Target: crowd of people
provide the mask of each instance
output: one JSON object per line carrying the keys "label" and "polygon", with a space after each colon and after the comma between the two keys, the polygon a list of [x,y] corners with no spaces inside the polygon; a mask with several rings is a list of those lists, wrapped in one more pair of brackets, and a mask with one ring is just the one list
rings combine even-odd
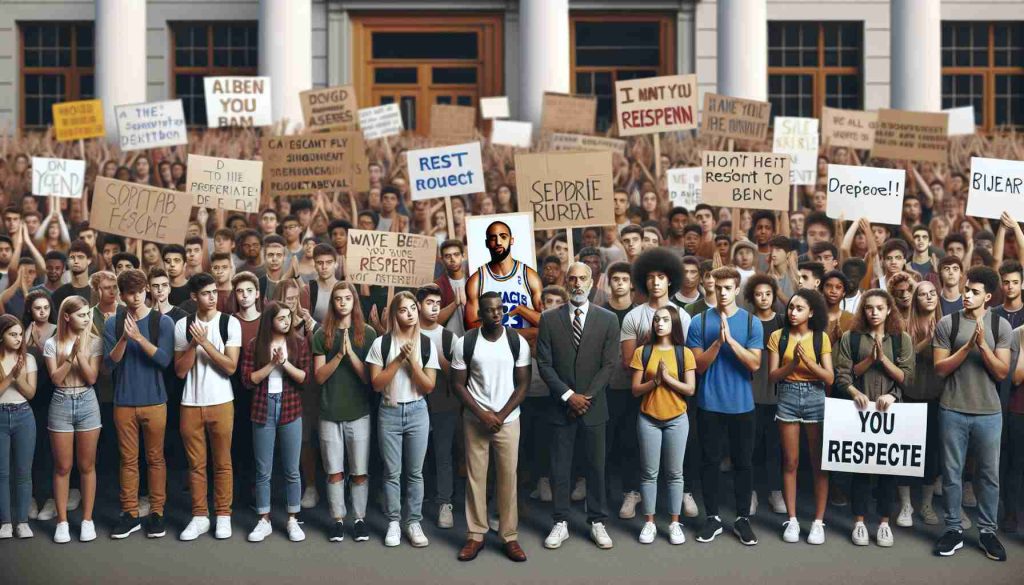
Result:
{"label": "crowd of people", "polygon": [[[328,540],[368,541],[367,506],[379,495],[388,524],[383,544],[425,547],[424,502],[441,530],[454,527],[456,484],[465,476],[467,539],[457,558],[475,559],[488,531],[497,531],[509,560],[526,561],[518,530],[518,488],[552,507],[552,526],[543,547],[556,550],[568,538],[571,503],[585,500],[589,536],[600,549],[614,547],[606,528],[613,505],[620,520],[644,516],[639,542],[683,544],[688,527],[698,542],[710,543],[724,532],[724,474],[732,475],[733,533],[745,546],[759,543],[750,521],[762,495],[784,541],[824,545],[826,507],[850,506],[853,544],[882,546],[894,546],[895,526],[946,525],[934,553],[953,556],[975,522],[978,545],[990,559],[1007,559],[996,531],[1016,534],[1024,473],[1023,230],[1008,213],[997,222],[965,216],[970,155],[1024,159],[1016,136],[970,137],[951,142],[949,165],[895,164],[841,148],[822,148],[816,184],[798,189],[791,212],[672,205],[663,170],[695,165],[702,145],[691,137],[667,136],[658,162],[646,138],[633,139],[615,159],[614,225],[517,235],[498,217],[489,223],[484,242],[466,242],[466,217],[516,211],[512,149],[485,145],[486,192],[452,199],[451,227],[442,201],[412,201],[403,171],[404,150],[425,144],[409,136],[368,147],[370,191],[289,198],[266,193],[259,213],[241,214],[195,209],[182,245],[127,240],[90,227],[88,201],[32,196],[30,154],[77,156],[45,135],[31,135],[0,144],[3,223],[0,254],[0,538],[33,536],[29,521],[55,522],[54,542],[72,541],[68,512],[80,508],[79,541],[93,541],[98,468],[117,469],[121,514],[108,533],[117,540],[141,530],[151,539],[165,536],[168,473],[185,476],[193,516],[177,537],[231,538],[233,505],[250,505],[259,516],[247,539],[258,543],[272,534],[271,489],[276,447],[285,490],[287,538],[305,540],[300,511],[317,506],[323,486],[332,519]],[[822,429],[826,396],[885,411],[898,402],[927,404],[928,420],[923,478],[821,470]],[[435,282],[413,290],[350,283],[343,267],[349,229],[431,234],[439,240]],[[825,215],[827,163],[858,164],[907,169],[902,222],[893,226]],[[184,191],[187,172],[183,148],[125,154],[93,142],[85,151],[89,173]],[[193,135],[188,152],[258,160],[257,132],[233,129]],[[807,445],[812,490],[797,491],[802,443]],[[468,266],[467,245],[485,244],[490,257],[484,266]],[[514,257],[514,239],[534,237],[537,258]],[[813,493],[813,521],[800,525],[798,498]],[[428,494],[423,476],[429,447],[435,468]],[[669,524],[657,523],[659,495]]]}

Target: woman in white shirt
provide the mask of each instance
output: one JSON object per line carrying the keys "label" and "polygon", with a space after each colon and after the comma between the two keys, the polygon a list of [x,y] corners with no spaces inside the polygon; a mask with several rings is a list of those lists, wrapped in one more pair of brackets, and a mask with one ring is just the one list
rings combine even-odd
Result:
{"label": "woman in white shirt", "polygon": [[[1,315],[0,320],[0,434],[10,447],[0,450],[0,468],[3,472],[0,484],[0,539],[11,538],[15,531],[19,538],[29,538],[33,536],[28,524],[28,512],[32,486],[31,471],[36,439],[36,423],[29,401],[35,394],[37,370],[35,358],[25,352],[27,344],[24,338],[24,327],[18,319],[11,315]],[[14,507],[12,512],[10,479],[14,479]]]}

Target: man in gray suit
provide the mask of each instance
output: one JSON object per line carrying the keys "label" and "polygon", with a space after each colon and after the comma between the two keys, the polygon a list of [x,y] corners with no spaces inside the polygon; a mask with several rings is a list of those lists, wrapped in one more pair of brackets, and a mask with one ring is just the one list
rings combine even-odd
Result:
{"label": "man in gray suit", "polygon": [[554,403],[551,412],[551,468],[554,487],[554,527],[544,543],[545,548],[556,549],[569,537],[570,479],[575,439],[579,431],[585,444],[588,519],[591,524],[590,536],[600,549],[610,549],[613,544],[604,526],[606,516],[605,461],[605,442],[608,413],[606,390],[612,372],[618,361],[619,323],[614,313],[590,303],[587,298],[593,285],[591,269],[585,264],[578,262],[571,264],[565,279],[570,296],[570,303],[543,313],[540,320],[537,344],[537,360],[541,377],[547,385]]}

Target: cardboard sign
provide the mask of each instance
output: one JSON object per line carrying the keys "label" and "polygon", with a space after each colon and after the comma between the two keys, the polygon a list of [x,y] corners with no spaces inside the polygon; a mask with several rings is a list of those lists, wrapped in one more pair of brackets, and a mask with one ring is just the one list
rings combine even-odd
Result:
{"label": "cardboard sign", "polygon": [[105,136],[104,118],[101,100],[97,99],[70,102],[56,103],[52,105],[52,114],[56,140],[61,141],[67,141],[92,138]]}
{"label": "cardboard sign", "polygon": [[471,141],[476,139],[476,109],[466,106],[462,106],[442,104],[431,104],[430,130],[429,137],[433,140],[446,143],[462,143]]}
{"label": "cardboard sign", "polygon": [[855,220],[865,216],[870,222],[894,225],[900,224],[902,217],[902,207],[905,191],[905,170],[828,164],[827,196],[827,216],[834,219],[842,217],[846,220]]}
{"label": "cardboard sign", "polygon": [[662,132],[695,129],[697,125],[697,76],[690,74],[619,81],[615,82],[617,123],[620,136],[629,136]]}
{"label": "cardboard sign", "polygon": [[495,221],[505,223],[510,229],[512,240],[511,257],[531,267],[536,268],[536,258],[534,232],[531,213],[509,213],[484,216],[467,216],[466,221],[466,238],[468,253],[468,263],[471,274],[491,260],[490,253],[486,245],[486,230]]}
{"label": "cardboard sign", "polygon": [[352,86],[342,86],[299,92],[305,127],[310,130],[355,130],[357,122],[356,114],[357,110],[356,92]]}
{"label": "cardboard sign", "polygon": [[975,114],[973,105],[946,109],[942,110],[949,115],[948,119],[947,136],[973,135],[976,131],[975,124]]}
{"label": "cardboard sign", "polygon": [[597,109],[597,101],[595,96],[576,96],[554,93],[545,93],[543,97],[541,130],[549,132],[560,132],[578,134],[593,134],[595,129]]}
{"label": "cardboard sign", "polygon": [[491,143],[497,145],[502,145],[519,147],[524,148],[530,148],[532,144],[532,135],[533,127],[532,123],[528,122],[505,120],[493,120],[492,127]]}
{"label": "cardboard sign", "polygon": [[516,181],[518,200],[518,209],[531,212],[535,229],[549,229],[614,225],[612,157],[610,152],[562,153],[516,154],[515,159]]}
{"label": "cardboard sign", "polygon": [[666,170],[669,196],[672,206],[681,206],[692,212],[698,204],[702,202],[701,195],[701,181],[702,167],[687,167]]}
{"label": "cardboard sign", "polygon": [[815,185],[817,176],[818,142],[818,119],[813,118],[785,117],[775,117],[772,151],[779,154],[787,154],[791,157],[790,174],[791,185]]}
{"label": "cardboard sign", "polygon": [[886,412],[878,412],[873,402],[864,410],[859,410],[852,400],[826,398],[822,443],[823,441],[821,470],[861,473],[923,477],[924,473],[927,424],[927,404],[892,403]]}
{"label": "cardboard sign", "polygon": [[856,110],[848,110],[823,107],[821,116],[822,124],[822,140],[832,147],[843,147],[861,150],[871,150],[874,145],[878,115],[875,111],[868,112]]}
{"label": "cardboard sign", "polygon": [[875,135],[875,145],[872,151],[872,157],[944,163],[948,160],[948,138],[947,134],[948,114],[944,113],[914,112],[897,110],[883,109],[878,111],[878,123]]}
{"label": "cardboard sign", "polygon": [[785,211],[789,209],[790,171],[790,159],[788,155],[769,153],[750,153],[705,151],[702,155],[702,176],[701,195],[705,203],[716,206]]}
{"label": "cardboard sign", "polygon": [[192,196],[187,193],[128,182],[98,176],[95,181],[90,214],[90,226],[102,232],[166,244],[184,244],[192,205]]}
{"label": "cardboard sign", "polygon": [[510,117],[510,110],[508,98],[505,96],[489,97],[480,99],[481,118],[485,119],[501,119]]}
{"label": "cardboard sign", "polygon": [[363,133],[364,140],[373,140],[401,134],[404,128],[398,103],[392,103],[380,106],[360,109],[358,110],[359,126]]}
{"label": "cardboard sign", "polygon": [[269,77],[252,77],[241,76],[237,77],[204,77],[205,101],[209,128],[239,126],[248,127],[273,125],[271,106],[271,81]]}
{"label": "cardboard sign", "polygon": [[589,136],[574,134],[552,133],[548,140],[551,151],[609,151],[624,154],[627,144],[625,140],[595,136]]}
{"label": "cardboard sign", "polygon": [[53,196],[69,198],[81,198],[83,190],[86,171],[86,164],[84,160],[32,157],[32,194],[40,196]]}
{"label": "cardboard sign", "polygon": [[349,281],[358,284],[405,287],[417,287],[433,282],[438,243],[436,237],[385,231],[349,229],[348,234],[347,254],[345,258],[345,273]]}
{"label": "cardboard sign", "polygon": [[486,190],[482,166],[480,145],[478,141],[464,144],[426,149],[407,151],[407,164],[412,200],[419,200],[482,192]]}
{"label": "cardboard sign", "polygon": [[263,162],[212,157],[189,154],[187,161],[187,191],[193,196],[193,204],[197,207],[202,207],[249,213],[255,213],[259,210]]}
{"label": "cardboard sign", "polygon": [[308,196],[318,190],[332,192],[353,190],[364,191],[369,190],[368,162],[364,140],[359,132],[350,131],[284,136],[264,137],[261,141],[261,150],[263,161],[262,176],[269,196]]}
{"label": "cardboard sign", "polygon": [[1016,220],[1024,219],[1024,161],[1018,161],[971,157],[971,174],[966,212],[969,216],[984,218],[998,219],[1005,210]]}
{"label": "cardboard sign", "polygon": [[188,144],[186,123],[181,99],[167,101],[115,106],[115,116],[117,120],[120,147],[123,152]]}
{"label": "cardboard sign", "polygon": [[766,139],[770,119],[771,103],[726,96],[707,92],[704,97],[704,104],[700,127],[700,133],[708,135],[763,143]]}

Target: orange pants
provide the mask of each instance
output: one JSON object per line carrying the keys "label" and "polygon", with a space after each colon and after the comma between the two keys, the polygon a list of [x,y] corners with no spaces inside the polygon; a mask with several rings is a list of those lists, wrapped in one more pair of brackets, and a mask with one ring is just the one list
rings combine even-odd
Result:
{"label": "orange pants", "polygon": [[232,401],[218,405],[199,407],[181,406],[180,431],[189,462],[190,472],[190,486],[193,516],[208,516],[207,491],[207,433],[212,452],[214,471],[214,499],[216,516],[230,516],[233,497],[233,470],[231,456],[231,447],[234,410]]}
{"label": "orange pants", "polygon": [[140,407],[124,406],[114,406],[114,419],[121,459],[120,468],[120,500],[122,511],[138,517],[140,431],[145,445],[145,455],[148,466],[148,485],[151,508],[151,512],[163,515],[166,498],[166,467],[164,455],[164,442],[167,413],[166,403]]}

